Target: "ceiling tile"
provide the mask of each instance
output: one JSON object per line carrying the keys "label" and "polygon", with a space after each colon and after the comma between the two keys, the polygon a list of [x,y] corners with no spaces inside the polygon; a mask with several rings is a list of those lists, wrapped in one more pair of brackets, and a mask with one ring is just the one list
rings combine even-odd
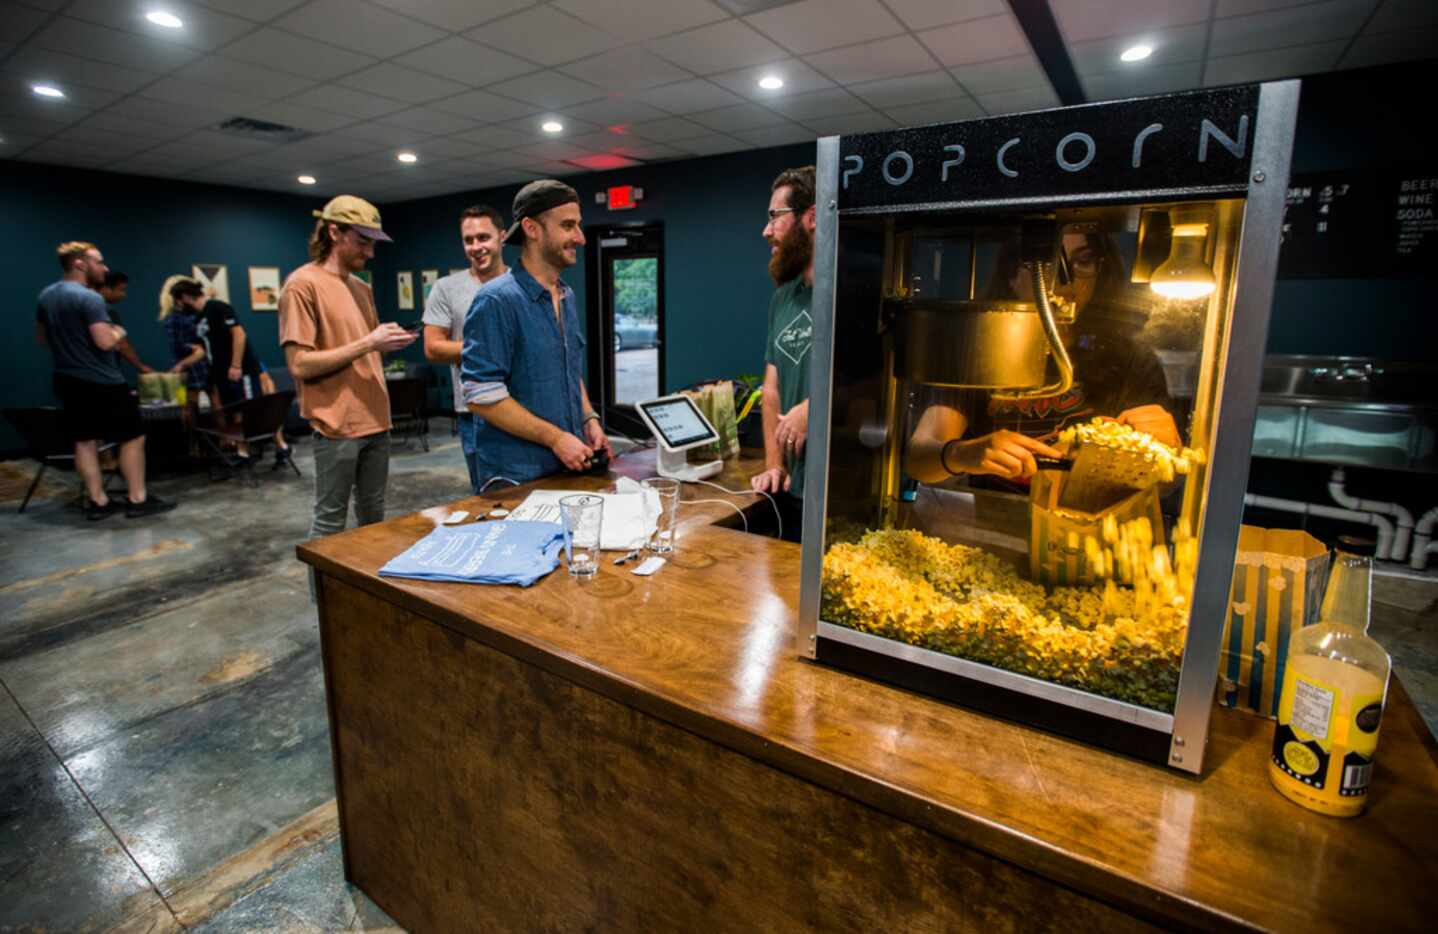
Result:
{"label": "ceiling tile", "polygon": [[363,53],[380,57],[391,57],[442,38],[446,34],[411,17],[367,4],[358,9],[352,0],[315,0],[307,5],[277,21],[275,26]]}
{"label": "ceiling tile", "polygon": [[604,130],[570,136],[567,141],[574,145],[589,150],[599,152],[607,152],[629,143],[638,144],[643,142],[626,133],[615,133]]}
{"label": "ceiling tile", "polygon": [[847,135],[892,129],[899,125],[891,118],[883,114],[872,111],[863,113],[837,116],[805,121],[805,125],[819,136]]}
{"label": "ceiling tile", "polygon": [[1212,0],[1125,0],[1119,3],[1112,0],[1048,0],[1066,41],[1073,42],[1119,36],[1134,36],[1150,30],[1205,22],[1209,17]]}
{"label": "ceiling tile", "polygon": [[291,103],[361,118],[372,118],[407,108],[404,102],[332,84],[318,87],[304,92],[289,99]]}
{"label": "ceiling tile", "polygon": [[[183,67],[173,74],[176,78],[263,98],[289,97],[313,86],[315,82],[311,79],[299,77],[257,65],[212,55]],[[196,94],[206,93],[196,88]]]}
{"label": "ceiling tile", "polygon": [[4,132],[19,136],[41,138],[50,136],[78,122],[86,116],[88,112],[78,109],[58,114],[36,115],[15,111],[19,108],[0,108],[0,123],[4,128]]}
{"label": "ceiling tile", "polygon": [[666,117],[665,112],[639,101],[619,96],[613,96],[608,98],[563,108],[563,115],[573,117],[604,126],[627,124]]}
{"label": "ceiling tile", "polygon": [[1365,29],[1365,34],[1378,34],[1417,27],[1438,26],[1438,4],[1430,0],[1385,0],[1382,4]]}
{"label": "ceiling tile", "polygon": [[22,135],[10,133],[0,133],[0,156],[7,158],[16,158],[20,153],[39,142],[39,137]]}
{"label": "ceiling tile", "polygon": [[1438,45],[1438,28],[1416,28],[1383,34],[1359,36],[1340,62],[1342,68],[1358,67],[1421,59],[1432,57]]}
{"label": "ceiling tile", "polygon": [[475,128],[480,122],[453,114],[422,107],[387,115],[377,120],[377,124],[394,126],[431,135],[447,135]]}
{"label": "ceiling tile", "polygon": [[794,3],[746,17],[745,21],[793,52],[803,54],[896,35],[904,31],[904,27],[876,0],[801,0]]}
{"label": "ceiling tile", "polygon": [[115,112],[116,108],[111,107],[91,115],[75,125],[100,133],[115,133],[123,136],[165,141],[171,140],[184,134],[193,127],[182,124],[164,124],[120,115]]}
{"label": "ceiling tile", "polygon": [[343,86],[412,103],[423,103],[452,96],[468,89],[465,85],[388,62],[384,62],[340,79],[336,82]]}
{"label": "ceiling tile", "polygon": [[488,24],[466,34],[468,38],[545,65],[556,65],[601,53],[619,46],[621,41],[597,28],[574,18],[559,10],[546,6],[540,6]]}
{"label": "ceiling tile", "polygon": [[910,29],[918,30],[960,21],[990,16],[1008,12],[1010,8],[1007,0],[887,0],[889,6]]}
{"label": "ceiling tile", "polygon": [[184,23],[180,30],[169,29],[150,23],[144,16],[152,5],[136,0],[75,0],[65,8],[66,16],[142,35],[160,42],[212,51],[252,30],[254,22],[206,8],[180,3],[168,3],[165,7],[181,17]]}
{"label": "ceiling tile", "polygon": [[735,132],[736,137],[756,147],[764,148],[802,143],[813,143],[816,138],[815,132],[804,127],[792,124]]}
{"label": "ceiling tile", "polygon": [[167,156],[161,151],[150,151],[121,159],[109,166],[115,171],[133,174],[173,177],[200,167],[195,162],[185,159],[178,159]]}
{"label": "ceiling tile", "polygon": [[340,136],[331,133],[313,137],[286,146],[278,147],[277,151],[287,151],[292,154],[315,160],[320,163],[336,160],[374,151],[374,144],[364,140]]}
{"label": "ceiling tile", "polygon": [[107,154],[107,161],[122,158],[156,148],[158,144],[152,140],[128,138],[117,134],[98,133],[78,127],[72,127],[52,136],[51,141],[79,147],[93,148]]}
{"label": "ceiling tile", "polygon": [[1201,87],[1202,62],[1188,62],[1172,65],[1163,65],[1136,70],[1128,70],[1085,76],[1080,80],[1090,101],[1111,100],[1189,90]]}
{"label": "ceiling tile", "polygon": [[1314,2],[1314,0],[1217,0],[1214,10],[1213,16],[1218,18],[1249,14],[1302,5],[1306,3]]}
{"label": "ceiling tile", "polygon": [[433,109],[483,122],[499,122],[534,114],[540,110],[539,106],[496,96],[485,91],[473,90],[428,105]]}
{"label": "ceiling tile", "polygon": [[1204,72],[1204,86],[1211,86],[1253,82],[1308,75],[1327,71],[1333,68],[1348,45],[1347,39],[1331,42],[1237,55],[1211,58],[1206,64]]}
{"label": "ceiling tile", "polygon": [[473,86],[481,86],[537,70],[536,65],[508,54],[459,36],[453,36],[442,41],[398,57],[396,61],[406,66]]}
{"label": "ceiling tile", "polygon": [[239,39],[224,49],[224,56],[320,80],[329,80],[361,69],[376,62],[372,57],[272,28],[263,28]]}
{"label": "ceiling tile", "polygon": [[40,10],[13,3],[6,3],[0,9],[4,15],[0,17],[0,43],[18,43],[27,39],[43,24],[50,19],[50,14]]}
{"label": "ceiling tile", "polygon": [[214,112],[221,118],[246,115],[248,111],[265,101],[265,97],[255,94],[239,93],[217,88],[199,87],[189,80],[176,77],[159,79],[144,90],[145,97],[180,104],[198,103]]}
{"label": "ceiling tile", "polygon": [[1000,115],[1055,108],[1061,105],[1058,97],[1051,87],[1042,87],[978,95],[975,100],[992,115]]}
{"label": "ceiling tile", "polygon": [[948,100],[909,105],[888,109],[884,113],[902,127],[961,121],[983,116],[985,110],[967,96]]}
{"label": "ceiling tile", "polygon": [[569,139],[576,136],[600,131],[602,128],[595,124],[573,118],[567,118],[560,121],[564,129],[560,134],[549,134],[541,128],[545,120],[544,115],[535,115],[506,122],[502,126],[525,135],[525,142],[532,143],[558,139]]}
{"label": "ceiling tile", "polygon": [[559,108],[603,97],[603,91],[593,85],[570,76],[551,71],[543,71],[535,74],[493,85],[489,90],[502,95],[548,108]]}
{"label": "ceiling tile", "polygon": [[415,144],[422,154],[426,161],[445,160],[473,154],[479,150],[473,143],[456,138],[444,137],[434,137]]}
{"label": "ceiling tile", "polygon": [[[803,61],[791,59],[766,65],[752,67],[710,76],[709,80],[747,98],[763,103],[789,96],[832,87],[834,83],[811,66]],[[771,75],[779,77],[784,81],[784,86],[776,92],[759,87],[760,79]]]}
{"label": "ceiling tile", "polygon": [[170,144],[180,152],[213,153],[219,156],[228,155],[235,157],[248,153],[272,148],[274,144],[269,141],[253,139],[212,130],[200,130],[188,135],[183,140]]}
{"label": "ceiling tile", "polygon": [[592,154],[593,150],[578,146],[570,142],[555,140],[546,142],[517,147],[514,152],[531,156],[536,160],[541,162],[546,160],[563,161],[586,155]]}
{"label": "ceiling tile", "polygon": [[691,115],[690,119],[714,131],[727,132],[754,129],[784,124],[786,118],[756,104],[746,103]]}
{"label": "ceiling tile", "polygon": [[782,97],[769,102],[766,106],[792,119],[807,123],[811,119],[863,112],[870,108],[844,88],[831,88],[805,94]]}
{"label": "ceiling tile", "polygon": [[51,141],[45,141],[27,150],[23,155],[23,161],[49,163],[62,165],[95,168],[104,164],[113,158],[108,152],[97,147]]}
{"label": "ceiling tile", "polygon": [[631,134],[645,140],[657,142],[668,142],[701,136],[709,135],[709,129],[690,120],[679,117],[671,117],[663,119],[635,124],[631,129]]}
{"label": "ceiling tile", "polygon": [[244,115],[258,119],[265,120],[313,132],[328,132],[353,123],[355,118],[349,116],[297,105],[287,102],[272,101],[259,104]]}
{"label": "ceiling tile", "polygon": [[936,71],[924,74],[912,75],[851,86],[850,90],[865,101],[879,109],[946,99],[965,94],[947,71]]}
{"label": "ceiling tile", "polygon": [[786,51],[740,20],[727,20],[651,42],[650,48],[661,56],[697,74],[709,74],[777,61],[787,57]]}
{"label": "ceiling tile", "polygon": [[977,94],[1020,89],[1048,85],[1049,79],[1032,53],[996,61],[966,65],[951,69],[951,73],[970,94]]}
{"label": "ceiling tile", "polygon": [[1213,21],[1209,57],[1222,57],[1349,38],[1355,35],[1373,8],[1376,0],[1331,0],[1297,8]]}
{"label": "ceiling tile", "polygon": [[911,35],[901,35],[860,45],[807,56],[805,60],[827,76],[842,84],[849,84],[908,75],[931,69],[934,63],[923,47]]}
{"label": "ceiling tile", "polygon": [[1123,51],[1133,45],[1138,37],[1133,36],[1083,41],[1069,44],[1069,50],[1076,72],[1081,76],[1123,71],[1140,72],[1147,69],[1183,63],[1201,61],[1204,57],[1208,34],[1208,24],[1195,24],[1142,34],[1142,41],[1153,49],[1152,54],[1141,62],[1125,63],[1120,58]]}
{"label": "ceiling tile", "polygon": [[522,132],[511,127],[494,125],[454,134],[455,138],[486,149],[492,152],[531,142],[533,138],[530,134]]}
{"label": "ceiling tile", "polygon": [[745,150],[751,148],[748,144],[741,140],[724,134],[712,134],[675,142],[671,144],[676,148],[693,155],[711,155]]}
{"label": "ceiling tile", "polygon": [[167,72],[199,57],[201,53],[193,49],[171,43],[154,41],[141,36],[86,22],[64,18],[57,18],[39,32],[30,42],[36,46],[143,70]]}
{"label": "ceiling tile", "polygon": [[534,158],[515,151],[501,149],[488,151],[484,158],[487,165],[495,169],[502,168],[506,169],[523,167],[534,164]]}
{"label": "ceiling tile", "polygon": [[640,92],[634,96],[640,101],[671,113],[688,113],[741,102],[742,98],[706,79],[694,79]]}
{"label": "ceiling tile", "polygon": [[1029,53],[1028,43],[1013,16],[1005,14],[934,29],[919,33],[919,38],[945,66],[954,66],[1003,59]]}
{"label": "ceiling tile", "polygon": [[669,160],[683,157],[685,153],[676,147],[658,143],[636,141],[617,147],[612,147],[609,151],[634,158],[648,161]]}
{"label": "ceiling tile", "polygon": [[689,78],[691,73],[641,48],[630,47],[616,50],[563,66],[559,70],[564,73],[610,91],[633,92]]}
{"label": "ceiling tile", "polygon": [[152,99],[141,96],[133,96],[124,99],[106,108],[104,115],[121,119],[131,118],[149,123],[186,129],[192,129],[207,125],[215,121],[215,115],[213,111],[196,103],[180,104]]}
{"label": "ceiling tile", "polygon": [[372,0],[394,11],[451,31],[461,31],[508,14],[532,4],[534,0],[455,0]]}
{"label": "ceiling tile", "polygon": [[709,0],[664,0],[657,2],[650,0],[558,0],[554,5],[579,18],[601,28],[611,26],[630,39],[641,40],[654,38],[727,18],[727,13]]}
{"label": "ceiling tile", "polygon": [[48,79],[64,85],[79,85],[130,93],[159,77],[155,72],[128,68],[28,45],[23,47],[0,66],[0,74],[17,77],[28,82]]}
{"label": "ceiling tile", "polygon": [[113,102],[122,96],[121,92],[82,85],[61,84],[60,88],[67,96],[61,100],[41,98],[33,94],[21,81],[11,79],[6,81],[16,92],[14,97],[0,105],[0,112],[7,108],[33,114],[40,117],[61,120],[77,119],[86,112],[100,108]]}
{"label": "ceiling tile", "polygon": [[300,6],[306,0],[196,0],[201,5],[216,10],[260,22],[265,22],[281,14]]}

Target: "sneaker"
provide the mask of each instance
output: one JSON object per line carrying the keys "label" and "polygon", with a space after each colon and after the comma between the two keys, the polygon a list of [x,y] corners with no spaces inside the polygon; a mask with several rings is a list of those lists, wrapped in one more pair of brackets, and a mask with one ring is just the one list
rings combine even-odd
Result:
{"label": "sneaker", "polygon": [[114,499],[109,499],[105,505],[96,504],[86,496],[83,510],[85,517],[88,521],[98,521],[106,518],[120,509],[120,503]]}
{"label": "sneaker", "polygon": [[277,470],[282,468],[292,463],[292,453],[290,448],[280,448],[276,447],[274,462],[272,469]]}
{"label": "sneaker", "polygon": [[154,515],[172,510],[177,504],[173,502],[164,500],[152,494],[142,503],[126,502],[126,518],[138,518]]}

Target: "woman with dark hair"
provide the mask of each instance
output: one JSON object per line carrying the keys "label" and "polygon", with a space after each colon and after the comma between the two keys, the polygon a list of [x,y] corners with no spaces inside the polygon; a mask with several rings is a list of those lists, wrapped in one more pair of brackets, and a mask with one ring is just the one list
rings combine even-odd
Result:
{"label": "woman with dark hair", "polygon": [[[1124,262],[1112,238],[1102,233],[1070,230],[1063,233],[1058,261],[1063,271],[1050,293],[1062,305],[1073,309],[1073,323],[1059,326],[1060,335],[1073,363],[1074,384],[1061,395],[1031,399],[1001,399],[982,392],[965,392],[963,397],[931,402],[925,409],[911,437],[905,457],[905,471],[920,482],[937,483],[959,474],[991,476],[1005,483],[1024,483],[1037,472],[1036,456],[1061,457],[1050,445],[1065,427],[1098,416],[1111,417],[1174,447],[1182,445],[1161,366],[1153,351],[1136,340],[1148,310],[1141,294],[1130,286]],[[1032,279],[1019,260],[1018,244],[1009,242],[999,252],[988,290],[988,298],[1034,302]]]}

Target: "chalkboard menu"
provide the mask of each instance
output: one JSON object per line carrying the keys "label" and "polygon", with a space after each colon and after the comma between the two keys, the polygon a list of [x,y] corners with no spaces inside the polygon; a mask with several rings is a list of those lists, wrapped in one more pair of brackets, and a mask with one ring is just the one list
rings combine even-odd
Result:
{"label": "chalkboard menu", "polygon": [[1369,278],[1438,277],[1438,169],[1383,169],[1293,175],[1289,184],[1278,271],[1279,278]]}

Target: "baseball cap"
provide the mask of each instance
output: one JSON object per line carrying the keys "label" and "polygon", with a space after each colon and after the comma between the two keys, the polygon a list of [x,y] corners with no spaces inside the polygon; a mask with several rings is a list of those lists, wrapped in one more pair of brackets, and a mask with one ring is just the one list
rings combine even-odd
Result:
{"label": "baseball cap", "polygon": [[578,193],[571,187],[557,180],[543,179],[528,183],[516,194],[512,207],[513,222],[506,232],[502,242],[509,244],[522,244],[525,239],[521,223],[524,218],[534,218],[548,210],[569,203],[580,203]]}
{"label": "baseball cap", "polygon": [[349,225],[365,236],[377,241],[394,242],[382,229],[379,211],[373,204],[361,198],[350,195],[342,195],[334,198],[327,203],[322,210],[312,212],[314,217],[327,221]]}

